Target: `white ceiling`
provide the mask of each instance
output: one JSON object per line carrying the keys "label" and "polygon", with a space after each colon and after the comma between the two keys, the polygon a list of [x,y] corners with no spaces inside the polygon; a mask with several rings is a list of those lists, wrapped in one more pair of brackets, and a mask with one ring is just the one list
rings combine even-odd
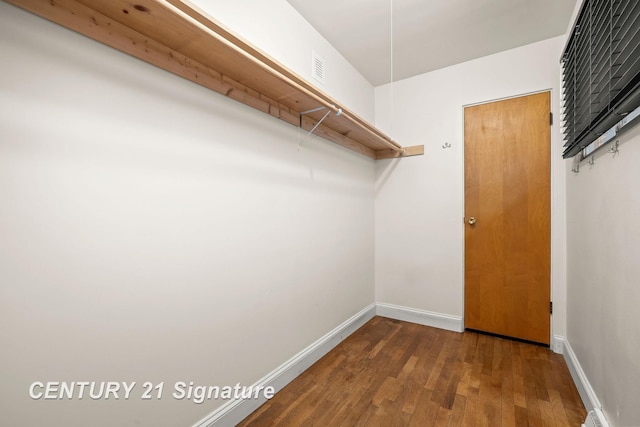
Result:
{"label": "white ceiling", "polygon": [[[378,86],[391,81],[392,57],[394,81],[549,38],[566,33],[577,0],[286,0],[318,31],[373,85]],[[391,55],[391,40],[393,40],[393,55]]]}

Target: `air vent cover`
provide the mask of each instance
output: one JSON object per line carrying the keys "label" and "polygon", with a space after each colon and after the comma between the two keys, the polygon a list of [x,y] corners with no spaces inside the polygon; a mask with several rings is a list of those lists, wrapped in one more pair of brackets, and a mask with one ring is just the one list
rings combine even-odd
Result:
{"label": "air vent cover", "polygon": [[313,78],[320,83],[325,84],[325,72],[326,74],[325,66],[325,62],[323,58],[314,51],[312,51],[312,69],[311,73]]}

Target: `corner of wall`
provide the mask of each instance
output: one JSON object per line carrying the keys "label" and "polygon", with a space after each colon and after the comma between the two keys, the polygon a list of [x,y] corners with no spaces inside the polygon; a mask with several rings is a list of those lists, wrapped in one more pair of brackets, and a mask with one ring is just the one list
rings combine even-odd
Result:
{"label": "corner of wall", "polygon": [[[251,389],[264,389],[271,386],[277,393],[317,361],[376,315],[376,304],[371,304],[316,341],[255,383]],[[193,427],[232,427],[244,419],[267,401],[262,395],[259,399],[237,399],[229,401],[195,424]]]}

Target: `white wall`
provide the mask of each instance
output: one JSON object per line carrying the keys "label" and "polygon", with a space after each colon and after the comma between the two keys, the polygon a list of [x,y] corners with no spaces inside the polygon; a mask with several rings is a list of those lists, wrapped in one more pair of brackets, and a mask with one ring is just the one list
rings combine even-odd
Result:
{"label": "white wall", "polygon": [[[640,180],[640,172],[637,165],[640,158],[640,126],[636,126],[618,138],[620,153],[614,157],[603,149],[595,154],[596,163],[591,167],[583,160],[577,175],[571,171],[579,158],[566,162],[567,185],[567,339],[595,394],[596,401],[587,403],[600,405],[611,427],[640,426],[640,408],[637,403],[640,396],[640,317],[636,304],[640,299],[640,271],[638,243],[640,239],[640,194],[635,187]],[[577,1],[567,33],[571,33],[583,1]]]}
{"label": "white wall", "polygon": [[[554,303],[553,334],[565,335],[566,276],[565,191],[564,163],[561,158],[559,106],[559,59],[565,37],[559,37],[425,74],[376,89],[376,124],[403,145],[425,144],[425,153],[422,157],[376,162],[376,301],[456,316],[463,316],[464,262],[463,183],[463,106],[550,89],[552,93],[552,110],[557,115],[552,131],[552,295]],[[442,149],[444,143],[450,143],[452,148]]]}
{"label": "white wall", "polygon": [[640,300],[640,221],[640,193],[637,186],[640,181],[640,125],[620,137],[620,154],[614,157],[603,149],[596,156],[594,165],[590,167],[586,161],[582,163],[578,175],[569,171],[573,163],[567,161],[568,277],[568,339],[602,406],[611,427],[640,426],[640,408],[637,401],[640,396],[640,312],[637,305]]}
{"label": "white wall", "polygon": [[[1,425],[104,426],[175,426],[192,424],[223,403],[215,400],[201,405],[170,399],[140,401],[141,382],[193,381],[201,385],[249,385],[374,301],[374,162],[316,137],[298,152],[296,128],[1,2],[0,7],[0,53],[4,61],[0,75],[0,405]],[[27,390],[32,381],[138,381],[138,394],[127,401],[31,401]]]}
{"label": "white wall", "polygon": [[[194,4],[231,30],[298,74],[349,109],[371,123],[374,119],[374,90],[370,83],[356,71],[354,67],[307,22],[286,0],[244,0],[240,1],[218,0],[195,0]],[[312,50],[316,51],[325,61],[326,80],[323,85],[311,77]]]}

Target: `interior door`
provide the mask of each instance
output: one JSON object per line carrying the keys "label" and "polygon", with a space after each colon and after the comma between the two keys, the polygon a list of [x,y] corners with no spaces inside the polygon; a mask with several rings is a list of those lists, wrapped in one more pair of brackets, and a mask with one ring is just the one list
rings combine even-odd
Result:
{"label": "interior door", "polygon": [[464,108],[465,203],[465,327],[549,345],[550,339],[550,92],[546,92]]}

